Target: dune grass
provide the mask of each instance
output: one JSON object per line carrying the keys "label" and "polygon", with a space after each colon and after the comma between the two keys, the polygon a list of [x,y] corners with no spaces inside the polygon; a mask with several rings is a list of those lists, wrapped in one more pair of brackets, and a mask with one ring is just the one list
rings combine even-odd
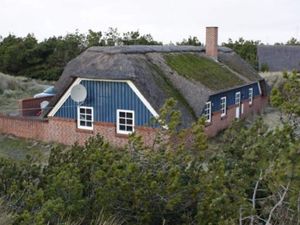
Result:
{"label": "dune grass", "polygon": [[28,156],[30,156],[33,160],[33,161],[41,163],[47,163],[50,153],[50,152],[54,145],[52,144],[44,143],[32,140],[28,140],[8,135],[0,135],[0,157],[16,160],[23,160]]}
{"label": "dune grass", "polygon": [[28,78],[11,76],[1,73],[0,74],[0,113],[7,114],[11,114],[15,115],[18,114],[18,100],[25,98],[32,97],[33,95],[42,91],[51,84],[51,83],[43,81],[39,81]]}

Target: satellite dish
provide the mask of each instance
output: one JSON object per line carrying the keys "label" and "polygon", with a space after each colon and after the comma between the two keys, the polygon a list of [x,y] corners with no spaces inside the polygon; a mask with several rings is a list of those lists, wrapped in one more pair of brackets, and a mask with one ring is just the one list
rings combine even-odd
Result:
{"label": "satellite dish", "polygon": [[86,99],[87,95],[87,91],[85,87],[83,85],[79,84],[77,85],[76,85],[72,88],[71,92],[71,96],[72,100],[75,100],[73,101],[80,103],[78,102],[82,102]]}
{"label": "satellite dish", "polygon": [[43,110],[44,109],[48,106],[49,102],[50,101],[42,101],[40,104],[40,108]]}

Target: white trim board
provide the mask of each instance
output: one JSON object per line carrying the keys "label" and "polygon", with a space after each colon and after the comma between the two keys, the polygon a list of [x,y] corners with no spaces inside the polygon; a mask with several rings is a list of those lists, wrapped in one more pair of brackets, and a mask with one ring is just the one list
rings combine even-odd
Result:
{"label": "white trim board", "polygon": [[259,91],[259,94],[262,95],[262,92],[260,82],[257,82],[258,87]]}
{"label": "white trim board", "polygon": [[159,116],[157,112],[156,111],[142,94],[134,84],[132,81],[128,80],[112,80],[98,79],[80,78],[76,78],[76,79],[68,89],[65,93],[56,104],[53,108],[48,114],[47,116],[50,117],[54,116],[59,109],[64,103],[68,98],[70,96],[72,88],[76,85],[81,83],[80,82],[84,80],[95,81],[114,82],[120,82],[127,83],[132,90],[138,97],[149,111],[150,111],[152,115],[156,118]]}
{"label": "white trim board", "polygon": [[81,79],[80,78],[76,78],[76,79],[64,94],[55,105],[48,114],[47,116],[49,117],[53,117],[60,108],[68,98],[71,94],[71,91],[74,86],[79,84],[81,81]]}

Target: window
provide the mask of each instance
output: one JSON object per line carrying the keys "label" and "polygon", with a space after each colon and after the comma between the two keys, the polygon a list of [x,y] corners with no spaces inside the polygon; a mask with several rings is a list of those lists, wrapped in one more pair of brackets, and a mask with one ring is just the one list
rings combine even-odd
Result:
{"label": "window", "polygon": [[93,107],[78,106],[78,117],[77,122],[78,124],[78,128],[92,130],[93,128]]}
{"label": "window", "polygon": [[204,111],[204,115],[206,120],[206,122],[211,122],[211,102],[209,101],[210,102],[206,102]]}
{"label": "window", "polygon": [[253,101],[253,88],[249,88],[248,98],[249,100],[249,105],[252,105]]}
{"label": "window", "polygon": [[225,116],[226,114],[226,97],[222,97],[221,100],[221,117]]}
{"label": "window", "polygon": [[236,92],[235,95],[235,103],[236,105],[240,105],[241,99],[241,92]]}
{"label": "window", "polygon": [[128,110],[117,110],[117,133],[124,134],[129,134],[134,132],[134,111]]}

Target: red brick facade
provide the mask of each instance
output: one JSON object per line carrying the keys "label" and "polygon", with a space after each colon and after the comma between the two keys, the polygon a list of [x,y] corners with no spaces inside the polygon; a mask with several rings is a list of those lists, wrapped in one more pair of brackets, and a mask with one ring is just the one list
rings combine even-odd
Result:
{"label": "red brick facade", "polygon": [[[232,106],[227,108],[227,113],[225,117],[221,117],[221,112],[214,112],[212,115],[212,120],[211,125],[206,126],[206,133],[209,137],[213,137],[214,136],[219,132],[225,129],[235,120],[236,110],[236,106]],[[258,96],[253,99],[253,101],[252,105],[249,105],[249,101],[247,100],[246,100],[241,103],[243,108],[243,113],[241,113],[240,118],[244,118],[252,114],[257,114],[262,113],[265,106],[267,105],[268,99],[267,97]]]}
{"label": "red brick facade", "polygon": [[[118,147],[126,145],[128,143],[128,139],[126,135],[121,135],[116,133],[116,124],[108,123],[95,122],[93,131],[78,129],[76,121],[70,119],[50,117],[48,120],[40,120],[23,117],[12,117],[0,115],[0,133],[9,134],[24,138],[32,139],[36,139],[41,141],[63,143],[61,144],[71,145],[77,142],[81,145],[90,137],[99,133],[102,136],[113,145]],[[206,134],[211,137],[216,135],[220,131],[228,127],[235,118],[235,106],[234,106],[227,109],[227,114],[225,117],[221,118],[220,112],[213,113],[212,118],[212,123],[206,127]],[[250,114],[260,113],[263,109],[267,102],[267,97],[257,97],[253,99],[253,104],[250,106],[247,100],[243,102],[243,114],[241,114],[241,118],[248,116]],[[152,128],[142,127],[135,127],[136,132],[142,136],[146,145],[152,145],[155,137],[156,130]]]}

